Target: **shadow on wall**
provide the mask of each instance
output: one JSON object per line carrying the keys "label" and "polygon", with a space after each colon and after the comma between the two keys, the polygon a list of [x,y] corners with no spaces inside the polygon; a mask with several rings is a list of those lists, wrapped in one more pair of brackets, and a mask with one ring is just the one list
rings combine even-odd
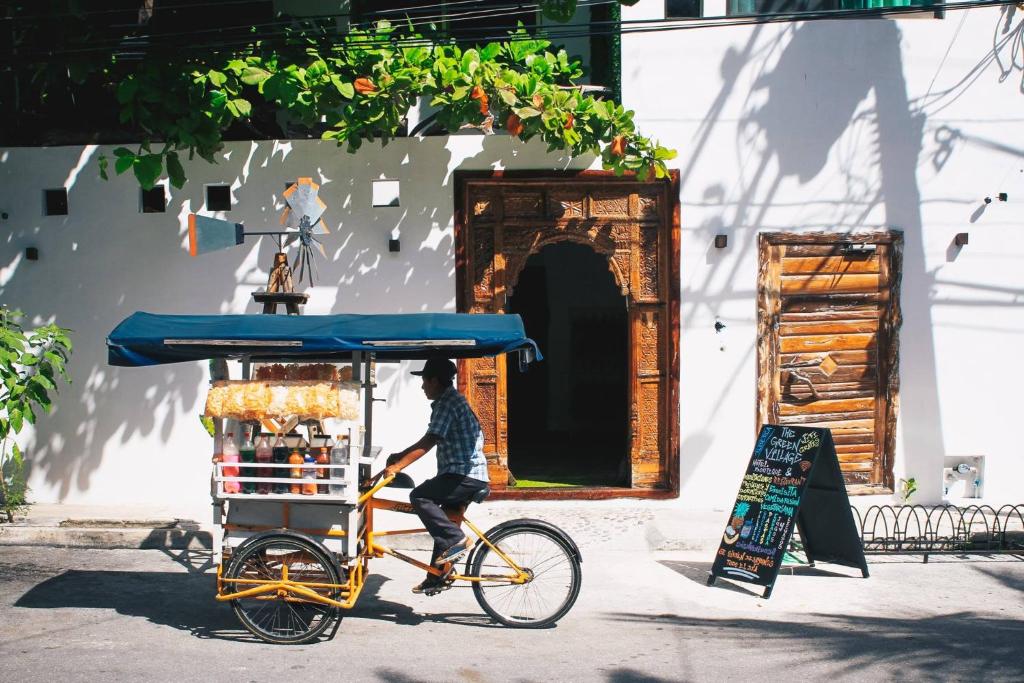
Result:
{"label": "shadow on wall", "polygon": [[[760,69],[749,92],[737,130],[741,151],[736,186],[725,188],[717,184],[704,189],[705,204],[720,209],[699,228],[702,238],[708,243],[716,233],[747,231],[752,237],[733,240],[739,251],[726,260],[710,257],[705,280],[691,284],[683,294],[683,319],[715,317],[728,301],[751,299],[755,293],[733,289],[743,269],[756,260],[757,241],[751,233],[763,230],[825,230],[839,232],[888,226],[905,231],[903,283],[904,338],[914,340],[913,352],[901,355],[903,440],[907,471],[916,472],[923,489],[938,493],[943,447],[938,401],[930,298],[933,277],[926,271],[916,167],[921,153],[925,116],[911,107],[903,72],[899,25],[892,21],[818,21],[780,29],[764,40],[762,27],[751,30],[747,44],[728,53],[720,66],[725,84],[702,123],[691,148],[693,156],[681,176],[683,187],[695,182],[696,157],[708,149],[719,120],[745,69]],[[790,212],[782,225],[771,225],[773,209],[787,210],[779,197],[781,185],[795,182],[806,189],[798,220],[792,221]],[[844,197],[818,197],[815,183],[831,158],[835,158],[843,177]],[[756,347],[752,341],[736,371],[747,367]],[[727,396],[724,390],[713,404],[708,418],[721,408]],[[693,469],[692,454],[683,452],[684,469]],[[884,220],[877,221],[877,209],[884,210]],[[721,272],[728,262],[732,271]]]}
{"label": "shadow on wall", "polygon": [[[451,156],[445,138],[409,139],[351,155],[329,143],[231,143],[215,167],[198,161],[185,168],[191,179],[183,190],[172,190],[166,214],[139,214],[138,188],[131,174],[105,182],[97,176],[94,148],[71,148],[7,150],[0,158],[0,179],[7,191],[1,202],[11,214],[11,232],[0,248],[0,262],[6,266],[0,282],[0,299],[40,321],[53,320],[74,330],[73,385],[62,389],[55,412],[40,421],[29,456],[33,481],[44,481],[62,502],[71,494],[88,490],[105,457],[131,457],[133,470],[146,472],[150,482],[161,481],[160,468],[204,467],[210,452],[167,454],[168,443],[207,443],[199,420],[208,372],[204,363],[185,363],[141,369],[107,367],[105,336],[121,319],[136,311],[206,313],[258,313],[249,293],[264,287],[276,242],[265,240],[191,259],[183,247],[187,213],[204,210],[204,183],[232,184],[232,210],[222,215],[251,229],[275,229],[283,207],[284,183],[308,175],[320,184],[331,234],[324,237],[328,261],[319,260],[317,282],[306,312],[413,312],[454,309]],[[487,168],[526,156],[554,165],[568,161],[511,145],[504,136],[493,136],[459,162],[458,167]],[[41,152],[51,187],[68,187],[70,216],[39,217],[37,195]],[[378,177],[401,178],[402,206],[375,210],[370,207],[370,180]],[[158,453],[121,453],[129,442],[155,444]],[[26,264],[17,256],[29,245],[40,248],[40,261]],[[402,252],[388,253],[388,238],[401,231]],[[381,369],[382,384],[399,372],[395,366]],[[153,501],[152,496],[136,491],[137,502]],[[395,398],[400,382],[392,382],[389,398]],[[128,477],[104,486],[126,485]]]}

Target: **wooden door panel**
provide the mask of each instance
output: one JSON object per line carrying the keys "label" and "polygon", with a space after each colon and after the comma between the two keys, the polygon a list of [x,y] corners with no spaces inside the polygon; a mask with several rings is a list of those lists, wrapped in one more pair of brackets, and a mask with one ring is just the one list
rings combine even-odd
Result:
{"label": "wooden door panel", "polygon": [[[632,488],[678,488],[678,334],[667,327],[678,324],[679,292],[677,182],[645,182],[590,172],[558,178],[521,179],[457,172],[456,256],[457,306],[459,311],[501,313],[527,259],[548,244],[567,240],[588,246],[608,259],[609,267],[626,301],[629,312],[629,359],[624,371],[629,373],[629,458]],[[504,357],[491,365],[465,360],[466,372],[460,372],[460,384],[481,419],[492,485],[500,488],[510,477],[507,467],[508,442],[506,373]]]}
{"label": "wooden door panel", "polygon": [[843,335],[818,335],[783,337],[780,341],[780,353],[794,353],[817,352],[830,353],[834,351],[857,350],[874,350],[876,339],[876,334],[845,334]]}
{"label": "wooden door panel", "polygon": [[876,274],[880,272],[880,263],[878,255],[869,258],[856,260],[839,256],[784,257],[781,262],[783,275],[794,274],[830,274],[847,273],[851,274],[866,273],[872,273]]}
{"label": "wooden door panel", "polygon": [[877,290],[880,283],[880,278],[878,274],[833,274],[829,275],[792,275],[783,277],[781,283],[781,290],[783,294],[834,293],[857,293]]}
{"label": "wooden door panel", "polygon": [[829,320],[811,319],[807,321],[787,322],[781,322],[779,330],[780,336],[798,336],[831,335],[866,333],[875,334],[878,330],[879,323],[876,317],[872,319],[851,319]]}
{"label": "wooden door panel", "polygon": [[[896,357],[887,346],[884,354],[879,347],[895,342],[894,325],[898,328],[898,308],[892,298],[893,284],[893,245],[900,241],[886,232],[872,250],[850,250],[847,236],[816,235],[803,242],[800,235],[762,235],[759,286],[759,420],[830,427],[836,440],[842,470],[849,484],[879,487],[891,486],[891,456],[895,397],[891,395],[895,380],[890,366]],[[880,356],[888,362],[879,366]]]}

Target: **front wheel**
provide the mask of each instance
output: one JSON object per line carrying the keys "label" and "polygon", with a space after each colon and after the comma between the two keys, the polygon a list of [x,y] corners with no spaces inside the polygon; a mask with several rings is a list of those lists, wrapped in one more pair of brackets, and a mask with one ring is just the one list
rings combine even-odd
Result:
{"label": "front wheel", "polygon": [[484,579],[473,583],[474,596],[485,612],[503,625],[520,628],[542,628],[554,624],[572,608],[578,596],[581,584],[581,565],[575,552],[553,531],[532,525],[522,524],[503,527],[486,535],[487,539],[529,576],[525,583],[511,583],[508,579],[515,575],[515,570],[497,553],[481,541],[470,567],[470,575]]}
{"label": "front wheel", "polygon": [[[306,587],[325,597],[337,600],[340,591],[334,587],[341,583],[337,565],[321,547],[297,535],[282,532],[270,535],[242,548],[230,564],[224,579],[235,593],[260,585],[253,581],[276,582],[286,576],[289,581],[301,584],[314,584]],[[283,590],[279,592],[260,594],[231,601],[232,608],[243,626],[254,635],[267,642],[278,644],[301,644],[316,639],[329,627],[337,616],[337,608]]]}

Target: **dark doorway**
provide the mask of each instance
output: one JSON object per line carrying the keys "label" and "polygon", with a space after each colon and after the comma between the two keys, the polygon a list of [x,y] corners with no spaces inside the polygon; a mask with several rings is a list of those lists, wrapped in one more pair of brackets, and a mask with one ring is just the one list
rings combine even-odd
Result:
{"label": "dark doorway", "polygon": [[533,365],[525,374],[511,368],[508,374],[508,464],[519,487],[571,486],[628,486],[628,345],[626,301],[609,269],[608,259],[586,246],[568,242],[551,245],[530,256],[519,277],[508,304],[508,311],[522,316],[527,334],[537,342],[546,359]]}

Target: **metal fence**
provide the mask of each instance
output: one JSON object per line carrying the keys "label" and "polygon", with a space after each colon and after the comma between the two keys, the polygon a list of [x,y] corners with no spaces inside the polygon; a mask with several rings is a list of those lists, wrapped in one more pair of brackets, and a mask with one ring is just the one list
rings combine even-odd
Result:
{"label": "metal fence", "polygon": [[1005,505],[997,509],[987,505],[962,507],[909,505],[905,506],[871,506],[863,513],[850,506],[858,525],[865,554],[922,554],[926,563],[930,554],[984,554],[1003,553],[1024,555],[1024,505]]}

